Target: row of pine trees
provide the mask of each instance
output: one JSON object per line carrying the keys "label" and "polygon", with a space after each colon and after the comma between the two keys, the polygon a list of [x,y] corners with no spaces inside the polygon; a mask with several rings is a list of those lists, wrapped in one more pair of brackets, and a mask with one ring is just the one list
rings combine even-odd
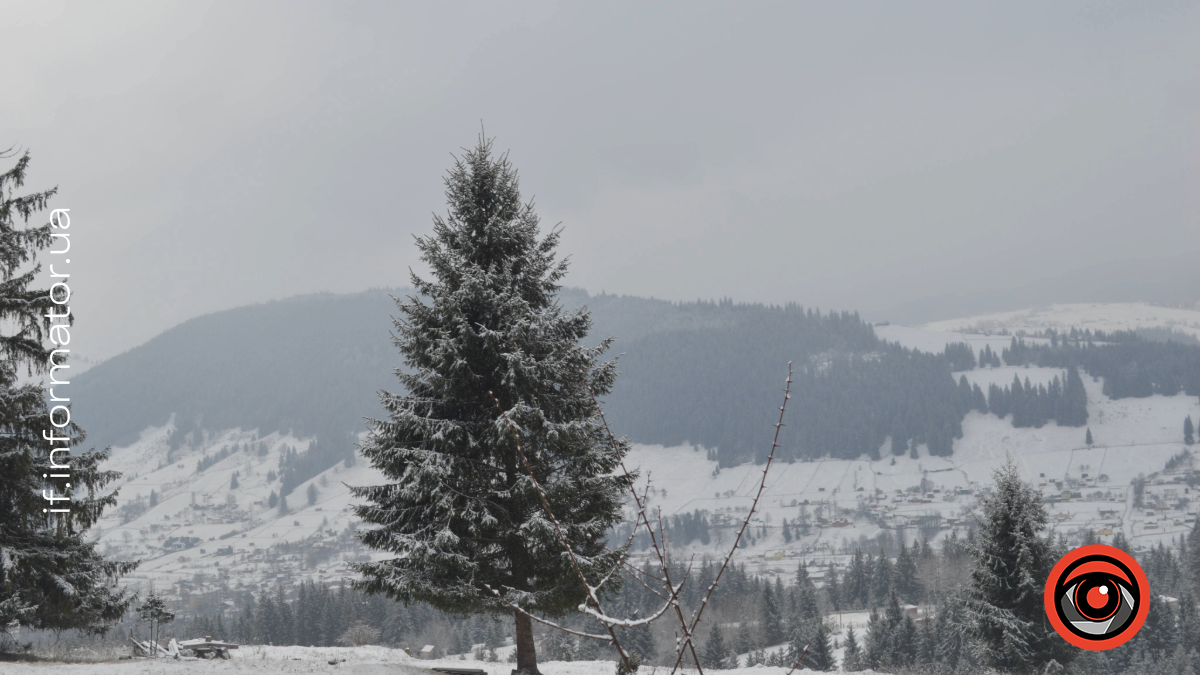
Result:
{"label": "row of pine trees", "polygon": [[[919,540],[910,545],[881,538],[874,549],[856,549],[845,567],[800,561],[790,579],[757,577],[736,563],[727,571],[714,595],[702,628],[698,650],[706,668],[721,669],[759,665],[791,666],[807,646],[802,665],[813,670],[869,669],[918,673],[983,672],[990,666],[1013,672],[1041,672],[1052,663],[1098,673],[1186,672],[1200,665],[1200,527],[1170,547],[1161,544],[1140,557],[1155,594],[1146,627],[1127,645],[1103,654],[1085,653],[1068,646],[1042,625],[1039,587],[1024,601],[997,586],[998,579],[1040,579],[1069,546],[1064,537],[1049,533],[1040,494],[1021,482],[1013,466],[999,472],[997,489],[984,498],[980,524],[963,538],[951,535],[935,546]],[[432,642],[449,655],[474,653],[476,658],[486,658],[512,637],[512,621],[489,616],[455,617],[418,603],[407,606],[347,589],[309,583],[286,595],[281,589],[247,600],[235,614],[193,618],[190,626],[206,634],[227,634],[248,643],[319,645],[352,644],[365,634],[368,642],[409,647]],[[661,621],[646,627],[621,632],[622,645],[647,665],[670,665],[674,659],[674,623]],[[539,650],[545,660],[615,660],[613,649],[554,631],[539,630]],[[634,617],[654,610],[661,601],[641,585],[628,584],[605,601],[611,612]],[[695,610],[716,574],[718,562],[705,559],[692,570],[695,579],[684,588],[679,600],[686,611]],[[864,610],[871,612],[865,631],[847,630],[834,639],[840,613]],[[579,614],[564,619],[565,626],[594,631],[598,626]],[[1100,543],[1096,533],[1083,530],[1074,544]],[[1007,641],[1016,631],[1026,644],[1014,653]],[[1119,532],[1109,543],[1129,552],[1129,544]],[[811,571],[820,570],[825,581],[818,589]],[[682,575],[684,563],[672,562],[675,571]],[[918,606],[922,614],[915,619],[909,607]],[[833,654],[844,647],[840,665]]]}

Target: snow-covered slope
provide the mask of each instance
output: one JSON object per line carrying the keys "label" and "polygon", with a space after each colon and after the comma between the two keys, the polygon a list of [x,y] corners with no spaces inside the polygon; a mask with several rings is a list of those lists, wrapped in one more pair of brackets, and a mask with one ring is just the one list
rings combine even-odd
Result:
{"label": "snow-covered slope", "polygon": [[[923,446],[917,458],[891,456],[886,442],[879,461],[828,460],[773,465],[743,560],[762,573],[791,573],[797,558],[819,560],[845,553],[861,539],[888,530],[907,539],[944,536],[962,526],[979,492],[991,482],[991,471],[1012,456],[1026,477],[1053,498],[1054,526],[1066,534],[1083,528],[1124,533],[1139,547],[1181,534],[1192,527],[1195,494],[1162,470],[1169,459],[1183,450],[1181,424],[1186,414],[1200,420],[1200,404],[1194,396],[1110,400],[1102,394],[1102,382],[1085,377],[1092,445],[1084,445],[1085,429],[1055,425],[1017,430],[1008,420],[972,412],[963,421],[964,437],[955,441],[952,457],[930,457]],[[281,490],[278,474],[281,453],[288,447],[303,449],[309,440],[279,433],[260,437],[253,430],[231,429],[175,452],[174,461],[166,465],[170,425],[145,430],[137,443],[114,449],[111,467],[124,473],[118,508],[110,510],[97,529],[102,547],[112,553],[144,560],[130,580],[185,591],[202,594],[216,578],[226,577],[231,587],[262,589],[306,579],[331,582],[349,575],[347,563],[384,555],[361,548],[351,534],[355,524],[348,486],[377,484],[383,477],[360,459],[353,467],[335,466],[299,486],[288,496],[288,514],[268,505],[269,493]],[[628,462],[652,481],[652,504],[668,516],[705,510],[714,527],[709,544],[673,542],[675,548],[713,556],[729,548],[733,529],[749,507],[762,467],[746,465],[718,470],[703,448],[636,445]],[[978,351],[986,344],[999,353],[1010,337],[951,330],[953,321],[931,327],[880,326],[875,329],[882,338],[925,351],[940,351],[949,342],[970,342]],[[1042,310],[1012,314],[1015,324],[988,317],[994,330],[1064,328],[1068,317],[1092,317],[1094,322],[1080,327],[1125,328],[1146,326],[1129,305],[1116,305],[1105,314],[1095,305],[1060,311],[1052,323],[1030,323]],[[1041,384],[1063,374],[1056,369],[1006,367],[977,369],[963,373],[971,383],[1007,385],[1015,376]],[[1156,511],[1132,508],[1130,482],[1140,473],[1151,477],[1146,495],[1164,507]],[[782,524],[806,518],[812,523],[808,534],[785,541]],[[197,461],[234,445],[243,449],[198,472]],[[147,503],[154,489],[158,504],[141,512],[131,504]],[[1153,309],[1182,322],[1181,310]],[[316,486],[318,497],[310,506],[306,497],[309,485]],[[770,443],[770,429],[763,429],[762,443]],[[230,488],[234,472],[238,473],[238,488]]]}
{"label": "snow-covered slope", "polygon": [[[945,528],[953,518],[961,520],[974,503],[975,492],[991,483],[991,472],[1012,457],[1028,480],[1041,486],[1047,495],[1061,498],[1062,491],[1077,492],[1082,496],[1051,505],[1056,527],[1066,533],[1086,526],[1098,530],[1119,527],[1136,545],[1147,545],[1192,529],[1182,522],[1194,507],[1170,510],[1150,516],[1133,510],[1127,499],[1133,476],[1161,472],[1169,459],[1184,449],[1179,424],[1185,415],[1200,413],[1196,397],[1183,396],[1109,400],[1100,393],[1101,383],[1085,380],[1089,398],[1089,425],[1095,441],[1091,447],[1084,444],[1084,429],[1049,424],[1041,428],[1013,428],[1009,420],[973,412],[964,419],[964,438],[956,440],[952,457],[930,457],[922,446],[919,459],[882,452],[880,461],[827,460],[774,465],[768,475],[766,493],[754,522],[755,543],[747,550],[748,559],[761,559],[762,569],[784,571],[785,565],[764,560],[782,552],[783,556],[839,553],[863,536],[874,537],[884,528],[911,525],[906,538],[916,538],[918,518],[938,513]],[[746,465],[719,470],[699,448],[636,446],[630,461],[652,480],[652,503],[667,516],[700,509],[740,521],[757,489],[762,466]],[[989,381],[1010,382],[1014,371],[1034,381],[1046,381],[1059,372],[1051,369],[998,368],[967,372],[968,379],[985,385]],[[808,514],[831,521],[811,536],[788,543],[782,540],[782,521],[796,522],[806,501]],[[1150,485],[1146,492],[1174,489],[1179,497],[1193,496],[1165,474],[1162,486]],[[879,514],[876,524],[846,511],[874,510]],[[927,490],[914,492],[924,478]],[[934,530],[946,534],[952,527]],[[764,525],[768,535],[758,535]],[[1158,527],[1146,529],[1152,520]]]}
{"label": "snow-covered slope", "polygon": [[1140,328],[1159,328],[1174,329],[1200,338],[1200,309],[1171,308],[1141,303],[1083,303],[1079,304],[1058,304],[1040,308],[984,315],[929,323],[922,328],[932,331],[947,332],[966,331],[974,333],[995,332],[1006,330],[1012,334],[1022,331],[1035,332],[1053,329],[1061,333],[1072,328],[1107,331],[1132,330]]}
{"label": "snow-covered slope", "polygon": [[[134,445],[115,449],[109,466],[122,472],[119,502],[133,518],[126,523],[120,508],[107,510],[96,531],[103,549],[143,561],[129,580],[171,586],[180,581],[203,583],[228,574],[231,585],[264,588],[276,581],[334,581],[346,574],[346,562],[369,554],[357,545],[350,533],[357,520],[350,512],[349,486],[379,483],[383,476],[360,460],[351,468],[340,464],[297,486],[288,498],[289,513],[268,505],[270,493],[280,491],[280,480],[269,475],[278,472],[281,453],[288,447],[304,449],[309,441],[285,435],[258,436],[252,431],[230,430],[207,439],[192,449],[176,449],[173,462],[165,465],[171,425],[146,430]],[[197,461],[236,444],[243,449],[199,472]],[[156,492],[157,504],[139,513],[128,505],[149,503],[151,491]],[[311,484],[318,490],[315,503],[309,504],[306,495]],[[231,488],[233,473],[238,472],[238,488]],[[281,551],[281,545],[291,545],[292,551]]]}

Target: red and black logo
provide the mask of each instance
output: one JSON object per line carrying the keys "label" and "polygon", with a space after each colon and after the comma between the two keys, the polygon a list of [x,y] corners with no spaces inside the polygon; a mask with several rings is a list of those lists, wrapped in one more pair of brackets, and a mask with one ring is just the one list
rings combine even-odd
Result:
{"label": "red and black logo", "polygon": [[1125,643],[1142,627],[1148,612],[1150,595],[1146,576],[1136,561],[1121,550],[1105,545],[1089,545],[1071,551],[1054,566],[1046,583],[1044,599],[1047,616],[1057,632],[1072,645],[1089,650],[1107,650]]}

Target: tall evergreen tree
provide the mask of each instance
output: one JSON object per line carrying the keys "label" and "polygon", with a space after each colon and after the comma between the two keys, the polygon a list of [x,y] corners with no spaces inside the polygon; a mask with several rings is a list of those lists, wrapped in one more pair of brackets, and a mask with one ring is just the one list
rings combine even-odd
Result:
{"label": "tall evergreen tree", "polygon": [[839,581],[836,565],[831,560],[827,572],[827,581],[825,587],[827,598],[833,611],[841,611],[843,599],[843,590],[842,585]]}
{"label": "tall evergreen tree", "polygon": [[[69,218],[61,213],[49,223],[29,228],[29,219],[46,208],[56,189],[19,196],[14,192],[22,188],[31,155],[25,151],[10,170],[0,173],[0,327],[7,332],[0,332],[0,633],[16,626],[54,631],[75,629],[90,633],[102,633],[122,616],[134,599],[132,595],[116,588],[116,580],[136,567],[136,563],[105,560],[83,534],[115,500],[116,493],[102,494],[102,489],[120,476],[100,468],[109,450],[62,454],[63,450],[83,444],[86,435],[62,409],[55,408],[55,426],[65,418],[65,427],[50,427],[49,394],[40,382],[20,384],[17,376],[53,374],[52,366],[62,366],[56,376],[64,378],[73,313],[69,312],[69,276],[57,277],[64,284],[51,289],[31,287],[42,268],[36,257],[58,237],[60,251],[68,241]],[[57,501],[55,507],[68,509],[67,513],[50,513],[46,495],[70,498],[69,502]],[[57,398],[69,399],[69,389],[59,385]],[[57,479],[49,475],[66,471],[71,478]],[[51,444],[44,435],[47,429],[55,430]],[[61,264],[55,274],[70,274]],[[63,322],[52,324],[51,313]],[[13,154],[0,153],[0,160]]]}
{"label": "tall evergreen tree", "polygon": [[1185,419],[1183,430],[1184,430],[1184,442],[1186,445],[1190,445],[1194,444],[1194,429],[1191,417],[1188,415]]}
{"label": "tall evergreen tree", "polygon": [[859,608],[868,606],[870,602],[870,584],[869,573],[870,562],[864,556],[862,550],[856,549],[851,560],[845,579],[843,590],[847,606],[853,608]]}
{"label": "tall evergreen tree", "polygon": [[729,654],[729,650],[725,643],[724,637],[719,624],[714,624],[704,648],[702,659],[706,667],[713,668],[720,668]]}
{"label": "tall evergreen tree", "polygon": [[831,642],[831,630],[824,621],[819,620],[805,623],[803,628],[797,632],[790,649],[791,653],[797,658],[802,652],[806,645],[809,651],[800,662],[803,667],[818,671],[830,671],[835,669],[837,663],[833,653]]}
{"label": "tall evergreen tree", "polygon": [[843,660],[842,664],[843,670],[847,672],[856,671],[861,669],[861,652],[856,633],[852,625],[847,628],[845,637],[843,641]]}
{"label": "tall evergreen tree", "polygon": [[882,606],[893,589],[893,567],[886,553],[881,553],[877,559],[875,568],[872,572],[871,585],[871,598],[875,606]]}
{"label": "tall evergreen tree", "polygon": [[1090,447],[1093,443],[1093,437],[1089,427],[1086,432],[1085,437],[1085,444]]}
{"label": "tall evergreen tree", "polygon": [[[553,616],[572,611],[585,600],[585,591],[558,537],[561,530],[589,583],[595,583],[624,553],[608,551],[603,542],[608,528],[621,519],[623,478],[613,475],[617,462],[583,378],[598,397],[609,393],[617,373],[615,361],[599,362],[611,339],[589,348],[581,344],[591,325],[587,308],[567,313],[555,298],[568,264],[554,260],[559,231],[539,239],[539,222],[531,202],[521,203],[516,173],[506,156],[493,157],[491,140],[482,139],[455,162],[445,181],[449,216],[434,218],[433,234],[416,240],[422,257],[432,271],[432,280],[411,276],[417,294],[396,302],[403,317],[395,322],[395,342],[410,370],[398,375],[407,394],[380,394],[389,419],[372,421],[362,452],[391,482],[385,485],[353,488],[354,495],[368,502],[356,509],[362,520],[377,527],[360,534],[365,545],[397,554],[393,559],[357,565],[364,578],[358,587],[403,601],[421,600],[446,611],[473,613],[510,611],[493,596],[493,589],[527,610]],[[518,671],[537,673],[535,645],[529,616],[515,612]],[[526,460],[562,530],[551,524],[525,467]],[[524,459],[518,454],[518,440],[497,408],[497,400],[517,430]]]}
{"label": "tall evergreen tree", "polygon": [[1055,418],[1059,426],[1083,426],[1088,418],[1086,390],[1076,367],[1072,366],[1068,369],[1066,378],[1061,395],[1057,397]]}
{"label": "tall evergreen tree", "polygon": [[[642,625],[637,627],[621,630],[620,637],[622,646],[629,654],[636,655],[639,661],[645,663],[653,660],[657,651],[657,647],[650,626]],[[635,610],[630,617],[634,619],[639,618],[639,613]]]}
{"label": "tall evergreen tree", "polygon": [[973,619],[973,631],[981,643],[985,661],[995,668],[1017,672],[1039,672],[1053,659],[1064,665],[1072,659],[1077,651],[1055,633],[1045,620],[1043,598],[1045,580],[1059,555],[1050,538],[1040,535],[1047,525],[1048,517],[1040,492],[1022,482],[1016,465],[1010,461],[994,472],[995,488],[981,499],[982,510],[978,540],[973,549],[975,561],[971,576],[968,605]]}
{"label": "tall evergreen tree", "polygon": [[897,594],[903,602],[914,604],[920,602],[921,596],[920,582],[917,577],[916,559],[901,539],[894,569],[894,585]]}
{"label": "tall evergreen tree", "polygon": [[771,585],[764,583],[762,606],[761,626],[766,646],[776,645],[783,642],[785,637],[782,616],[778,600]]}
{"label": "tall evergreen tree", "polygon": [[1200,519],[1196,521],[1186,539],[1186,550],[1184,563],[1190,584],[1188,586],[1191,591],[1200,593]]}

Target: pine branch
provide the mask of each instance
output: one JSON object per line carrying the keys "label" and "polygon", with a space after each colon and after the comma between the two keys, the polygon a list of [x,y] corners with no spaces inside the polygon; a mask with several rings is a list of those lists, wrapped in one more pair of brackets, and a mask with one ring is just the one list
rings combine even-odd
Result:
{"label": "pine branch", "polygon": [[[490,389],[488,394],[492,399],[515,439],[518,453],[541,502],[543,509],[552,523],[560,541],[569,558],[576,573],[587,594],[587,598],[602,616],[603,610],[594,588],[589,584],[565,535],[549,504],[548,500],[534,473],[525,453],[517,429]],[[633,672],[628,655],[621,647],[614,628],[608,623],[604,623],[611,637],[611,642],[617,650],[627,672]],[[523,612],[531,618],[535,618],[527,612]]]}

